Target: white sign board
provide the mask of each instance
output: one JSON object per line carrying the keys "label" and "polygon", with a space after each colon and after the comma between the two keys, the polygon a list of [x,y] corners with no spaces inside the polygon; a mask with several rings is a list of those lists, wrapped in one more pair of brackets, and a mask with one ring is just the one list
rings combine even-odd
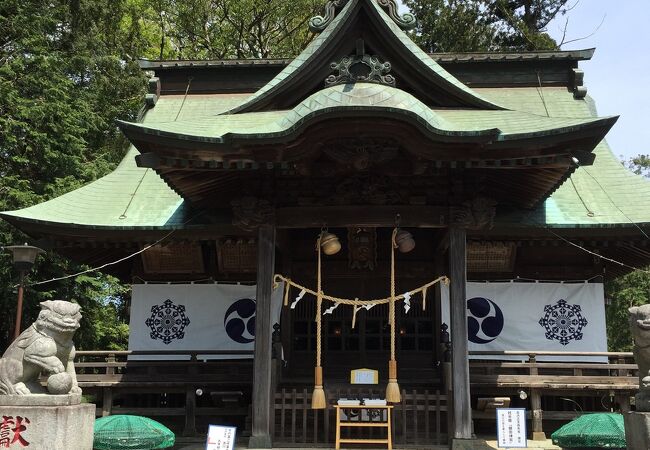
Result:
{"label": "white sign board", "polygon": [[206,450],[234,450],[235,440],[236,428],[223,426],[210,425],[209,428]]}
{"label": "white sign board", "polygon": [[525,408],[496,408],[497,420],[497,426],[498,448],[527,448],[526,412]]}

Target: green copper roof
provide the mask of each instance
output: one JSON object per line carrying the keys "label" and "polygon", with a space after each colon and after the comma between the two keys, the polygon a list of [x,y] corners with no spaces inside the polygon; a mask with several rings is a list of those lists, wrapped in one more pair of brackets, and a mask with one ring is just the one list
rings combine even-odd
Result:
{"label": "green copper roof", "polygon": [[[121,164],[113,173],[82,188],[50,201],[21,210],[0,214],[15,223],[25,220],[71,226],[125,228],[154,228],[179,226],[186,220],[187,208],[183,200],[170,189],[154,171],[136,167],[134,160],[137,151],[132,147]],[[630,219],[638,223],[650,223],[650,181],[629,172],[613,155],[607,144],[604,140],[594,151],[596,157],[593,166],[579,169],[539,208],[534,212],[505,215],[500,211],[496,223],[525,226],[547,225],[561,227],[629,225]],[[567,88],[509,88],[477,89],[483,97],[493,99],[524,117],[534,117],[541,121],[548,112],[551,117],[544,120],[593,120],[596,115],[592,100],[575,100]],[[143,124],[153,124],[187,122],[192,118],[208,123],[224,110],[241,101],[243,95],[191,95],[183,102],[183,96],[162,96],[154,108],[147,112]],[[476,116],[467,115],[465,124],[474,123],[478,127],[490,127],[489,122],[479,124],[482,113],[473,112]],[[443,121],[460,121],[455,112],[435,111]],[[489,116],[514,113],[491,111]],[[508,124],[500,126],[504,132],[509,132]]]}
{"label": "green copper roof", "polygon": [[[404,58],[411,62],[413,68],[429,79],[432,85],[452,93],[463,100],[470,106],[493,110],[503,108],[497,104],[485,98],[465,85],[444,69],[427,54],[420,49],[374,0],[350,0],[324,31],[315,37],[302,53],[274,78],[249,98],[227,112],[229,114],[257,111],[257,105],[263,101],[268,101],[269,98],[291,90],[293,82],[303,76],[309,76],[315,65],[328,66],[332,61],[319,61],[326,48],[334,41],[345,36],[345,31],[353,22],[362,7],[366,6],[370,14],[375,16],[377,22],[381,28],[380,33],[385,39],[394,40]],[[352,36],[347,38],[353,40]]]}
{"label": "green copper roof", "polygon": [[384,85],[365,83],[357,83],[353,85],[336,85],[317,92],[289,111],[279,111],[196,117],[187,121],[169,121],[153,122],[149,120],[143,124],[120,122],[120,126],[128,133],[135,130],[148,134],[172,137],[178,139],[222,144],[237,139],[275,139],[294,134],[306,123],[315,117],[337,113],[352,112],[356,115],[385,113],[391,117],[409,121],[421,127],[431,135],[464,137],[483,136],[497,140],[506,140],[557,134],[615,119],[590,117],[576,118],[552,118],[520,111],[510,111],[431,109],[407,92]]}
{"label": "green copper roof", "polygon": [[110,174],[83,187],[46,202],[17,211],[0,214],[10,219],[17,218],[34,221],[81,226],[120,228],[142,227],[146,228],[175,227],[182,225],[185,220],[185,210],[183,200],[167,186],[153,170],[138,168],[135,163],[135,156],[138,152],[132,147],[116,170]]}
{"label": "green copper roof", "polygon": [[487,109],[502,109],[496,101],[483,97],[476,91],[468,87],[444,69],[416,44],[408,36],[386,13],[375,1],[369,1],[374,10],[382,19],[402,45],[405,53],[414,56],[425,71],[429,71],[447,82],[454,87],[466,93],[475,99]]}

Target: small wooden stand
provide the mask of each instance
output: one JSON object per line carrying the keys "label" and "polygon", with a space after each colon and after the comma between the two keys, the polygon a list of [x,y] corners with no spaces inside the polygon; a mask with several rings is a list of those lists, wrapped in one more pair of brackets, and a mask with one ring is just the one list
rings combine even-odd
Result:
{"label": "small wooden stand", "polygon": [[[392,446],[391,413],[393,406],[389,405],[374,406],[358,405],[351,406],[345,405],[335,405],[336,411],[336,450],[340,450],[340,443],[370,444],[376,444],[380,443],[387,444],[388,450],[392,450]],[[382,427],[387,429],[387,437],[384,439],[341,439],[341,427]],[[341,409],[353,409],[358,410],[369,409],[386,410],[386,421],[341,421]]]}

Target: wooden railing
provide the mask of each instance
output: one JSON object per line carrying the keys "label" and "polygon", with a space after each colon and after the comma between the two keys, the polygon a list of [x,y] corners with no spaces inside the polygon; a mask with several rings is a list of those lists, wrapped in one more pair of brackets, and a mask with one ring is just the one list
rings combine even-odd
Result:
{"label": "wooden railing", "polygon": [[[91,396],[98,405],[97,414],[103,416],[114,414],[133,414],[154,417],[165,417],[174,422],[183,421],[183,435],[195,435],[197,416],[228,416],[243,424],[249,412],[250,394],[253,378],[252,351],[78,351],[76,357],[77,379],[85,394]],[[159,360],[141,359],[149,357]]]}
{"label": "wooden railing", "polygon": [[[326,389],[326,396],[328,400],[328,408],[324,410],[311,410],[311,389],[282,389],[275,394],[275,415],[274,442],[288,444],[326,444],[334,442],[335,420],[335,410],[334,406],[339,398],[383,398],[386,391],[378,389],[347,388],[343,389]],[[395,405],[392,419],[393,439],[395,444],[423,446],[444,444],[446,440],[447,397],[436,390],[410,390],[402,389],[402,403]],[[382,430],[368,429],[353,429],[344,431],[351,434],[341,437],[354,438],[376,438]]]}
{"label": "wooden railing", "polygon": [[[470,381],[473,395],[484,396],[511,396],[516,399],[519,394],[528,398],[526,404],[532,423],[533,436],[543,438],[543,420],[571,420],[581,413],[611,410],[626,412],[630,410],[630,398],[638,388],[638,368],[634,361],[632,353],[592,352],[508,351],[474,351],[469,354],[489,359],[483,360],[471,360],[470,365]],[[473,415],[474,419],[494,419],[494,412],[474,411]],[[559,357],[580,360],[589,357],[603,360],[598,362],[553,361]],[[519,359],[510,361],[499,360],[505,357]]]}
{"label": "wooden railing", "polygon": [[[479,356],[491,359],[485,360],[474,360],[470,362],[471,382],[473,386],[481,386],[549,389],[562,389],[629,390],[638,388],[638,368],[631,353],[589,352],[570,353],[562,352],[525,352],[505,351],[503,352],[470,352],[470,356]],[[579,362],[586,357],[602,359],[602,362]],[[509,361],[497,360],[504,357],[521,358],[521,361]],[[560,357],[574,360],[572,361],[555,361],[551,359]],[[540,361],[540,358],[549,358],[549,361]]]}
{"label": "wooden railing", "polygon": [[[77,376],[85,394],[93,396],[98,406],[98,414],[136,414],[162,418],[175,423],[188,435],[195,433],[197,421],[208,416],[229,417],[242,426],[249,415],[250,395],[253,378],[252,352],[227,351],[78,351],[76,360]],[[603,410],[603,405],[581,399],[606,397],[608,408],[625,411],[630,409],[630,396],[638,389],[638,370],[631,353],[598,353],[528,352],[470,352],[487,359],[470,361],[472,396],[507,396],[516,401],[521,390],[529,397],[524,403],[529,412],[534,433],[543,433],[543,420],[570,420],[576,416],[576,410]],[[446,441],[447,392],[444,387],[437,393],[436,388],[412,390],[404,380],[399,380],[406,389],[403,393],[405,401],[394,409],[396,444],[419,444]],[[275,436],[278,442],[297,443],[329,443],[333,435],[333,410],[315,412],[310,408],[311,390],[292,390],[290,378],[282,383],[285,389],[277,391],[274,405],[276,425]],[[543,361],[548,357],[601,357],[603,362],[571,362]],[[475,420],[493,420],[494,412],[474,411]],[[348,394],[331,388],[328,392],[330,403]],[[274,380],[279,380],[279,360],[272,367]],[[368,391],[369,397],[381,397],[382,393]],[[504,356],[518,358],[511,361],[498,360]],[[142,357],[155,357],[161,360],[141,360]]]}

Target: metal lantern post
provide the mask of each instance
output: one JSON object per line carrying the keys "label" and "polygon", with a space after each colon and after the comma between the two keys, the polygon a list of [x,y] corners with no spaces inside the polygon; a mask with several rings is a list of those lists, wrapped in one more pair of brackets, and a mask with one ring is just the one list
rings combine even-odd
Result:
{"label": "metal lantern post", "polygon": [[13,261],[13,266],[19,273],[19,277],[18,294],[16,314],[14,333],[14,340],[17,339],[21,331],[21,323],[23,306],[24,286],[24,281],[25,273],[29,271],[33,266],[37,257],[40,253],[44,253],[43,249],[25,244],[23,245],[5,247],[12,253]]}

